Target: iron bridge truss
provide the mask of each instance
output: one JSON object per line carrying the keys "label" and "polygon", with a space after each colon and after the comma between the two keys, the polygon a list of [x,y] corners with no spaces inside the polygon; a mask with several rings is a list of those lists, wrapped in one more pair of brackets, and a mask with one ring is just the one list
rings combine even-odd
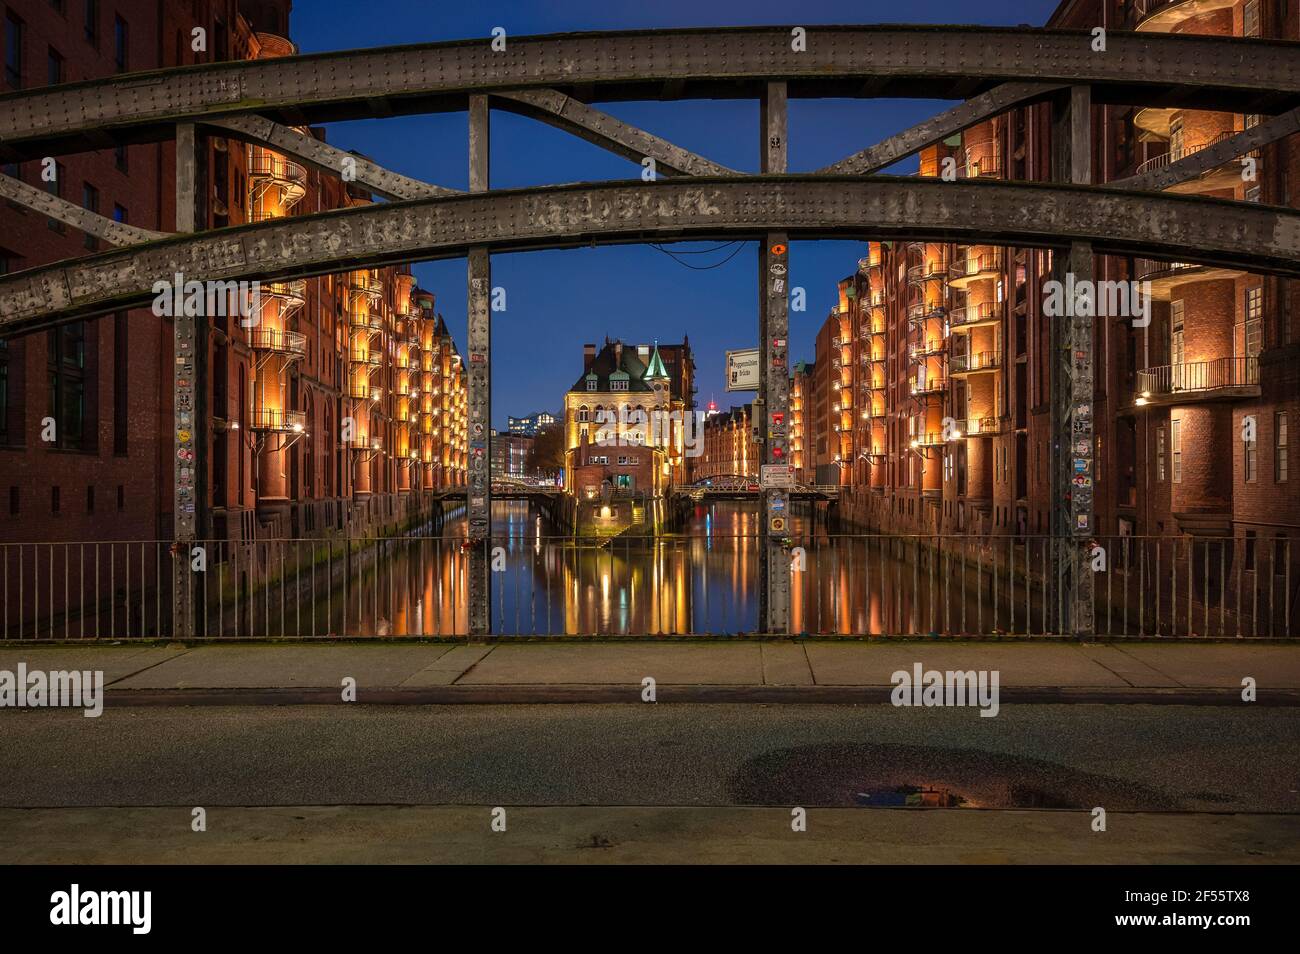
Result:
{"label": "iron bridge truss", "polygon": [[[202,65],[121,76],[0,95],[0,160],[10,162],[175,138],[177,146],[177,234],[167,235],[114,222],[4,175],[0,196],[82,229],[113,247],[105,252],[0,277],[0,334],[11,335],[144,304],[157,280],[283,280],[414,260],[466,256],[469,288],[468,397],[470,420],[490,421],[490,253],[625,242],[725,239],[758,240],[763,463],[788,463],[788,243],[792,238],[920,239],[1052,248],[1057,269],[1090,277],[1093,254],[1133,254],[1300,278],[1300,213],[1293,209],[1160,192],[1300,129],[1300,44],[1282,41],[1118,32],[1098,52],[1091,32],[936,26],[818,26],[806,29],[801,49],[792,27],[645,31],[509,37],[503,51],[492,50],[491,38]],[[369,207],[297,216],[202,233],[201,142],[206,135],[249,141],[336,175],[350,162],[355,183],[388,200]],[[1092,393],[1092,320],[1079,318],[1053,329],[1053,415],[1061,459],[1054,483],[1054,533],[1059,540],[1057,582],[1068,593],[1062,629],[1086,637],[1093,617],[1085,539],[1092,534],[1090,497],[1064,494],[1066,457],[1094,455],[1091,419],[1082,413]],[[1090,109],[1094,103],[1196,108],[1260,115],[1259,124],[1162,169],[1103,187],[1092,186]],[[887,166],[1009,109],[1041,101],[1051,103],[1055,182],[955,181],[878,175]],[[661,178],[506,190],[489,188],[488,117],[492,107],[532,117],[638,162],[651,158]],[[404,176],[296,131],[311,123],[460,110],[469,113],[469,190],[465,192]],[[792,98],[893,96],[960,99],[959,105],[808,175],[788,170],[788,101]],[[735,171],[604,113],[593,102],[696,99],[758,99],[761,112],[758,173]],[[476,442],[471,426],[468,506],[471,550],[470,636],[491,633],[486,543],[491,494],[486,433]],[[788,632],[790,584],[784,541],[789,492],[763,489],[762,629]],[[203,320],[176,322],[177,354],[195,354],[189,408],[201,422]],[[187,560],[176,560],[175,635],[191,633],[196,611]],[[202,535],[204,509],[183,521],[177,497],[177,551]]]}

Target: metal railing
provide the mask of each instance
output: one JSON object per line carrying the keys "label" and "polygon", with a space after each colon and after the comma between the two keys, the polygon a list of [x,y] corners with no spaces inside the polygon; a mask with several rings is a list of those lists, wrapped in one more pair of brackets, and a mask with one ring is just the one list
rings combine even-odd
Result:
{"label": "metal railing", "polygon": [[382,361],[382,352],[378,350],[360,351],[362,350],[351,350],[349,353],[349,360],[354,363],[375,366],[379,366]]}
{"label": "metal railing", "polygon": [[998,319],[1002,316],[1003,302],[986,301],[977,304],[958,307],[949,310],[949,323],[951,327],[955,328],[970,324]]}
{"label": "metal railing", "polygon": [[383,279],[360,273],[353,273],[348,280],[348,286],[351,291],[373,297],[382,296],[384,289]]}
{"label": "metal railing", "polygon": [[975,254],[966,254],[952,263],[949,269],[949,281],[956,281],[984,274],[998,272],[1002,267],[1002,250],[993,250]]}
{"label": "metal railing", "polygon": [[301,433],[306,427],[306,417],[305,412],[274,408],[254,407],[250,412],[248,427],[254,431],[270,431],[292,433]]}
{"label": "metal railing", "polygon": [[305,167],[299,163],[264,149],[255,147],[250,149],[248,161],[248,176],[253,179],[266,179],[276,183],[301,187],[306,185],[307,175]]}
{"label": "metal railing", "polygon": [[263,294],[285,299],[292,302],[301,303],[305,300],[306,290],[306,279],[261,283],[260,289]]}
{"label": "metal railing", "polygon": [[948,374],[969,373],[988,370],[996,370],[1001,367],[1001,353],[996,351],[983,351],[967,354],[950,354],[948,361]]}
{"label": "metal railing", "polygon": [[940,261],[930,261],[908,267],[906,273],[906,280],[910,283],[920,283],[945,278],[946,266]]}
{"label": "metal railing", "polygon": [[1135,260],[1135,272],[1138,281],[1150,280],[1159,277],[1163,277],[1180,271],[1198,269],[1205,267],[1191,263],[1159,261],[1139,258]]}
{"label": "metal railing", "polygon": [[[1085,546],[1094,567],[1094,630],[1105,637],[1289,638],[1300,595],[1294,564],[1296,538],[1110,537],[1061,545],[1043,536],[793,534],[786,547],[792,584],[791,633],[813,635],[1056,636],[1066,628],[1058,556]],[[414,535],[373,539],[288,539],[201,542],[205,567],[182,578],[200,609],[195,634],[201,639],[376,637],[463,637],[467,634],[466,587],[471,545],[461,537]],[[756,534],[713,534],[648,537],[503,536],[481,543],[497,569],[489,575],[494,634],[502,636],[636,636],[749,634],[758,629],[759,556],[768,539]],[[170,542],[0,543],[0,640],[122,640],[170,638],[174,560],[194,564],[194,552],[174,553]],[[838,485],[816,489],[835,495]]]}
{"label": "metal railing", "polygon": [[936,303],[932,304],[923,301],[909,304],[906,309],[906,317],[911,322],[917,322],[942,319],[943,315],[943,306]]}
{"label": "metal railing", "polygon": [[1000,178],[1003,173],[1003,165],[1000,144],[997,140],[990,139],[968,144],[962,152],[958,168],[959,178]]}
{"label": "metal railing", "polygon": [[302,333],[265,328],[258,326],[249,330],[249,346],[255,350],[263,350],[300,356],[304,356],[306,352],[306,337]]}
{"label": "metal railing", "polygon": [[1210,391],[1226,388],[1259,386],[1259,369],[1257,357],[1224,357],[1211,360],[1153,367],[1138,371],[1138,392],[1143,398],[1187,392]]}
{"label": "metal railing", "polygon": [[[1137,169],[1137,175],[1164,168],[1174,162],[1195,154],[1205,149],[1234,137],[1242,131],[1232,129],[1223,131],[1204,141],[1190,144],[1185,143],[1180,150],[1171,149],[1140,164]],[[1243,153],[1238,157],[1224,160],[1224,164],[1247,157],[1259,159],[1260,152],[1257,148]]]}
{"label": "metal railing", "polygon": [[964,436],[969,437],[976,436],[995,435],[1003,432],[1007,423],[1007,417],[989,416],[977,418],[972,418],[956,421],[955,428]]}
{"label": "metal railing", "polygon": [[913,379],[910,384],[910,393],[914,396],[919,396],[939,393],[947,388],[948,384],[947,376],[943,374],[933,374],[922,380]]}

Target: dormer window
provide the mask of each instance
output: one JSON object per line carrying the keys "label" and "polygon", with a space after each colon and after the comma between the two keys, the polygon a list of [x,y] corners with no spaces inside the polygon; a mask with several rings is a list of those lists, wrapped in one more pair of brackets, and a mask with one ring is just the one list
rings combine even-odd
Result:
{"label": "dormer window", "polygon": [[586,390],[589,392],[595,392],[597,389],[598,381],[595,376],[589,376],[586,381]]}

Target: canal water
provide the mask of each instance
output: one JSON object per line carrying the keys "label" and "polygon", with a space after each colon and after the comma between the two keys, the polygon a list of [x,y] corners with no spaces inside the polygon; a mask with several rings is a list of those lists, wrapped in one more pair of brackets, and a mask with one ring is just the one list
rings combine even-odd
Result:
{"label": "canal water", "polygon": [[[577,539],[558,533],[525,500],[494,503],[493,525],[492,632],[497,635],[643,636],[752,634],[759,627],[760,543],[757,503],[741,501],[700,502],[680,532],[651,538]],[[270,635],[463,636],[469,627],[465,601],[468,560],[462,522],[452,519],[438,536],[418,535],[371,544],[349,555],[339,550],[315,560],[311,583],[300,570],[286,587],[263,587],[239,609],[240,630]],[[795,547],[791,619],[792,633],[857,635],[896,632],[949,632],[996,627],[994,606],[979,593],[971,573],[969,593],[959,587],[956,574],[943,560],[886,539],[827,535],[807,503],[792,514],[791,541]],[[234,607],[224,616],[221,631],[231,634]],[[1004,601],[1002,627],[1011,621]]]}

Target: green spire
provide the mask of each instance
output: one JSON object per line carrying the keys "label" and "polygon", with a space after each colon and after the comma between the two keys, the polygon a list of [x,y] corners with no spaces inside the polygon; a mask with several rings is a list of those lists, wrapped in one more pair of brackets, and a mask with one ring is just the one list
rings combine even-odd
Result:
{"label": "green spire", "polygon": [[647,379],[662,378],[670,378],[659,352],[658,346],[656,340],[653,353],[648,364],[646,372],[643,377]]}

